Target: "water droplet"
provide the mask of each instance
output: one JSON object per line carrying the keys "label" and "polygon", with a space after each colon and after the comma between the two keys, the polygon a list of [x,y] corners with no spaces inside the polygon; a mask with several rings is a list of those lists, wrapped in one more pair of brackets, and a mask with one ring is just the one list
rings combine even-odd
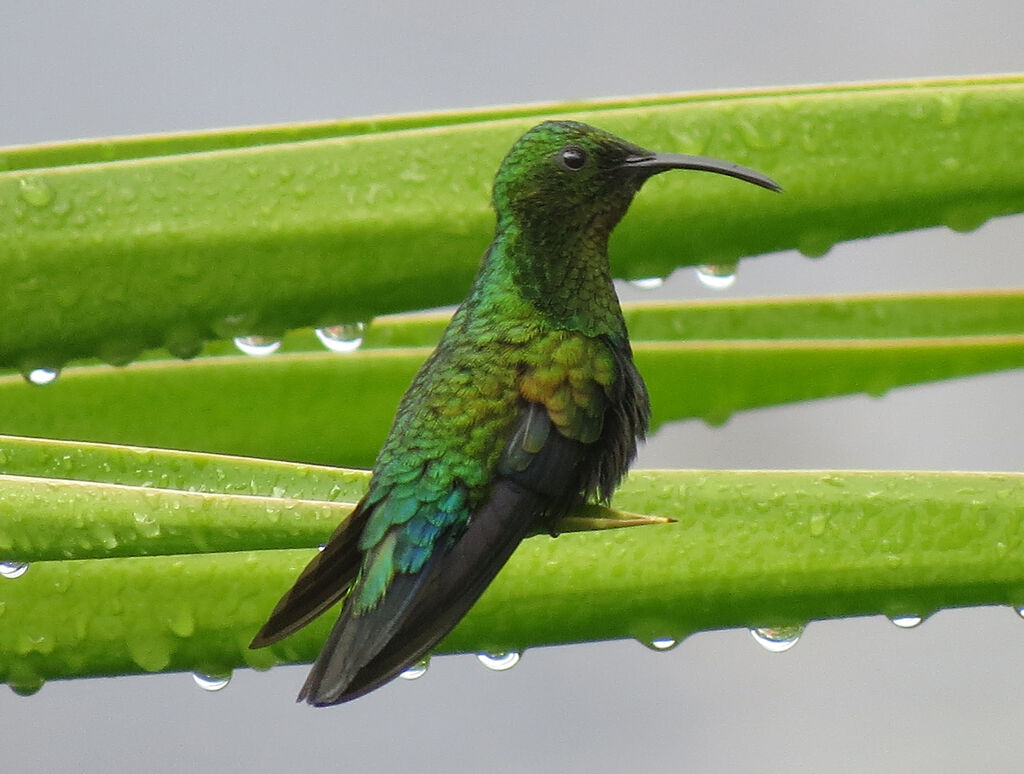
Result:
{"label": "water droplet", "polygon": [[665,278],[654,276],[656,277],[650,277],[631,280],[630,284],[639,289],[649,290],[659,288],[663,286],[665,282]]}
{"label": "water droplet", "polygon": [[185,607],[181,607],[170,616],[168,617],[167,622],[168,628],[177,636],[181,638],[191,637],[195,631],[195,621],[191,611]]}
{"label": "water droplet", "polygon": [[281,344],[280,339],[264,336],[253,335],[249,336],[243,336],[234,338],[234,344],[240,351],[247,355],[259,357],[270,355],[278,350]]}
{"label": "water droplet", "polygon": [[133,637],[128,638],[126,643],[130,656],[139,667],[148,672],[156,672],[164,670],[171,661],[171,642],[164,636],[151,632],[141,632]]}
{"label": "water droplet", "polygon": [[944,125],[949,126],[955,124],[958,119],[964,97],[963,93],[941,93],[938,95],[939,115],[940,122]]}
{"label": "water droplet", "polygon": [[243,314],[232,314],[216,319],[211,322],[211,327],[217,337],[222,338],[232,338],[246,335],[250,331],[254,329],[258,319],[254,314]]}
{"label": "water droplet", "polygon": [[915,615],[903,615],[901,616],[891,616],[889,619],[893,624],[901,628],[907,629],[916,627],[922,623],[923,619],[922,617]]}
{"label": "water droplet", "polygon": [[165,345],[172,356],[182,359],[190,359],[199,355],[202,351],[204,344],[203,339],[197,328],[187,325],[173,327],[168,333],[165,340]]}
{"label": "water droplet", "polygon": [[652,640],[643,642],[644,645],[651,650],[658,652],[666,652],[676,647],[679,643],[679,641],[673,638],[665,637],[660,638],[656,638]]}
{"label": "water droplet", "polygon": [[25,376],[26,380],[32,384],[41,386],[53,383],[58,377],[60,373],[60,369],[48,368],[36,368],[29,371]]}
{"label": "water droplet", "polygon": [[829,252],[834,245],[836,240],[828,234],[811,231],[802,235],[798,238],[797,247],[798,251],[806,257],[811,258],[818,258],[823,256]]}
{"label": "water droplet", "polygon": [[231,679],[231,674],[223,675],[210,675],[199,672],[193,672],[192,677],[196,685],[205,691],[212,692],[220,691],[228,685]]}
{"label": "water droplet", "polygon": [[1016,608],[1017,615],[1024,619],[1024,606],[1020,606]]}
{"label": "water droplet", "polygon": [[36,177],[19,179],[19,194],[24,201],[31,206],[36,207],[44,207],[48,205],[53,201],[54,195],[53,191],[43,179]]}
{"label": "water droplet", "polygon": [[520,660],[520,653],[516,651],[509,651],[498,653],[483,653],[477,654],[477,658],[481,664],[494,671],[505,671],[515,666]]}
{"label": "water droplet", "polygon": [[161,531],[161,524],[150,514],[142,512],[134,512],[133,516],[136,526],[136,531],[139,536],[143,538],[154,538],[160,535]]}
{"label": "water droplet", "polygon": [[824,534],[827,526],[828,518],[824,513],[814,513],[810,519],[810,534],[814,537],[818,537]]}
{"label": "water droplet", "polygon": [[28,571],[29,567],[29,563],[12,561],[0,561],[0,576],[10,579],[15,579],[20,577]]}
{"label": "water droplet", "polygon": [[737,264],[733,263],[725,264],[703,265],[696,267],[697,276],[701,283],[710,288],[718,290],[725,289],[733,285],[736,279]]}
{"label": "water droplet", "polygon": [[362,343],[366,325],[364,321],[317,328],[314,332],[320,341],[328,350],[338,353],[348,353],[357,350]]}
{"label": "water droplet", "polygon": [[966,205],[952,208],[945,213],[944,222],[950,229],[959,233],[968,233],[981,227],[990,217],[990,211],[983,206],[971,205]]}
{"label": "water droplet", "polygon": [[794,626],[770,627],[762,627],[751,629],[750,634],[757,643],[770,652],[777,653],[787,651],[796,644],[803,632],[803,626]]}
{"label": "water droplet", "polygon": [[110,365],[120,367],[127,365],[139,357],[144,348],[141,342],[125,339],[108,340],[100,344],[97,354],[101,360]]}
{"label": "water droplet", "polygon": [[20,696],[25,697],[31,696],[39,692],[43,686],[45,681],[42,677],[33,674],[31,675],[24,675],[17,677],[12,676],[8,677],[9,686],[14,693]]}
{"label": "water droplet", "polygon": [[400,673],[400,677],[407,680],[414,680],[420,678],[427,672],[431,658],[427,656]]}

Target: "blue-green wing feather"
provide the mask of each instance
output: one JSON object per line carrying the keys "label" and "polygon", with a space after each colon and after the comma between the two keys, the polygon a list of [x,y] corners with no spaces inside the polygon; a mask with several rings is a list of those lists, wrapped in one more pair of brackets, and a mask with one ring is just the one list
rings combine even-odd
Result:
{"label": "blue-green wing feather", "polygon": [[[364,569],[298,698],[320,706],[354,699],[390,680],[436,645],[466,613],[538,520],[549,514],[552,495],[575,487],[585,446],[554,431],[543,407],[527,403],[521,410],[498,467],[498,477],[484,500],[470,515],[464,490],[457,486],[443,498],[432,498],[411,518],[380,531],[372,518],[365,534],[379,538],[367,551]],[[398,506],[389,506],[387,513],[400,513]],[[381,500],[380,508],[389,502],[390,494]]]}

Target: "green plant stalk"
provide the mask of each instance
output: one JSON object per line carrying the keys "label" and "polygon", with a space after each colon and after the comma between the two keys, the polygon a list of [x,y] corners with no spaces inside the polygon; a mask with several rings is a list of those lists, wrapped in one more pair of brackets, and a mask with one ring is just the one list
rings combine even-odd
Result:
{"label": "green plant stalk", "polygon": [[[813,619],[870,614],[925,616],[944,606],[1024,603],[1024,476],[1017,474],[640,471],[632,474],[615,498],[617,508],[677,518],[676,524],[527,540],[471,612],[439,648],[439,652],[504,651],[541,645],[627,637],[680,639],[699,629],[799,625]],[[218,674],[242,665],[264,668],[278,662],[311,661],[331,624],[332,615],[267,651],[249,651],[246,644],[270,608],[311,555],[309,549],[34,563],[20,579],[0,579],[0,678],[24,693],[35,690],[47,679],[94,675],[189,670]]]}
{"label": "green plant stalk", "polygon": [[[1024,333],[1024,289],[990,289],[978,290],[836,295],[832,296],[638,302],[623,303],[623,311],[632,341],[677,341],[749,339],[837,339],[977,336]],[[383,316],[374,320],[364,331],[361,349],[434,347],[452,316],[448,310]],[[310,328],[291,331],[282,336],[279,353],[322,352],[324,348]],[[231,341],[209,341],[199,357],[238,356],[239,350]],[[166,360],[166,351],[149,349],[138,360]]]}
{"label": "green plant stalk", "polygon": [[[0,428],[11,434],[133,444],[359,467],[372,465],[401,395],[430,350],[383,349],[338,356],[329,353],[278,355],[264,359],[243,357],[205,358],[195,362],[159,361],[138,363],[124,369],[96,367],[70,369],[54,384],[39,389],[16,376],[0,377]],[[635,359],[647,382],[654,407],[653,426],[691,417],[719,424],[739,410],[865,391],[875,396],[899,386],[1024,366],[1024,335],[944,338],[635,342]]]}
{"label": "green plant stalk", "polygon": [[[513,139],[540,116],[514,117],[314,140],[0,173],[0,306],[12,324],[0,329],[0,366],[17,368],[56,367],[73,358],[97,356],[114,363],[128,362],[148,347],[165,347],[176,356],[194,354],[206,339],[368,319],[380,314],[451,303],[464,295],[493,227],[487,199],[493,170]],[[990,217],[1024,210],[1024,77],[934,83],[798,90],[714,100],[652,99],[634,108],[597,102],[572,114],[652,147],[720,156],[763,169],[783,182],[787,195],[773,198],[730,181],[681,175],[651,182],[614,238],[611,251],[619,277],[664,276],[681,264],[728,264],[743,256],[794,247],[817,256],[838,241],[939,224],[969,231]]]}
{"label": "green plant stalk", "polygon": [[362,496],[369,478],[369,471],[299,464],[272,460],[130,446],[0,435],[0,474],[114,484],[123,486],[185,491],[191,493],[229,494],[279,498],[283,497],[334,502],[354,502]]}
{"label": "green plant stalk", "polygon": [[335,527],[349,515],[355,502],[329,502],[284,498],[181,491],[80,481],[0,475],[0,557],[15,562],[103,557],[185,554],[315,546],[326,541]]}
{"label": "green plant stalk", "polygon": [[[100,444],[88,444],[0,435],[0,455],[5,473],[0,474],[0,560],[11,563],[119,557],[262,550],[322,545],[365,492],[370,471],[320,467],[267,460]],[[593,504],[555,525],[562,532],[620,528],[651,523],[651,519]]]}
{"label": "green plant stalk", "polygon": [[0,171],[130,160],[149,157],[235,149],[436,127],[465,123],[529,117],[539,120],[550,116],[598,109],[613,110],[706,102],[802,95],[847,93],[867,90],[878,91],[888,88],[941,89],[950,85],[997,86],[1019,82],[1019,77],[1011,74],[952,78],[938,78],[909,81],[855,83],[827,86],[797,86],[610,98],[595,100],[529,104],[326,121],[210,130],[193,132],[81,140],[5,148],[0,156]]}

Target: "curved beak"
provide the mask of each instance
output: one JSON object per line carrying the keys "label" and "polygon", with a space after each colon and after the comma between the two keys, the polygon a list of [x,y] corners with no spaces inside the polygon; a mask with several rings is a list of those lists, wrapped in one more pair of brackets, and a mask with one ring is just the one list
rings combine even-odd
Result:
{"label": "curved beak", "polygon": [[650,176],[672,169],[687,169],[712,172],[732,177],[778,192],[782,190],[781,186],[769,177],[749,168],[733,163],[712,158],[689,155],[665,153],[644,153],[646,154],[628,156],[621,164],[622,169],[636,170]]}

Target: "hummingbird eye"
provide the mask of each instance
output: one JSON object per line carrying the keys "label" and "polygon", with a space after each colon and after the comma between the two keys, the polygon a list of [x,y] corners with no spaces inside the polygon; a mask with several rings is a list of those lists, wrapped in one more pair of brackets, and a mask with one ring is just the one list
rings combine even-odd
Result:
{"label": "hummingbird eye", "polygon": [[577,146],[573,145],[569,145],[562,149],[558,155],[559,160],[564,167],[571,171],[577,171],[583,167],[587,161],[587,155],[585,151]]}

